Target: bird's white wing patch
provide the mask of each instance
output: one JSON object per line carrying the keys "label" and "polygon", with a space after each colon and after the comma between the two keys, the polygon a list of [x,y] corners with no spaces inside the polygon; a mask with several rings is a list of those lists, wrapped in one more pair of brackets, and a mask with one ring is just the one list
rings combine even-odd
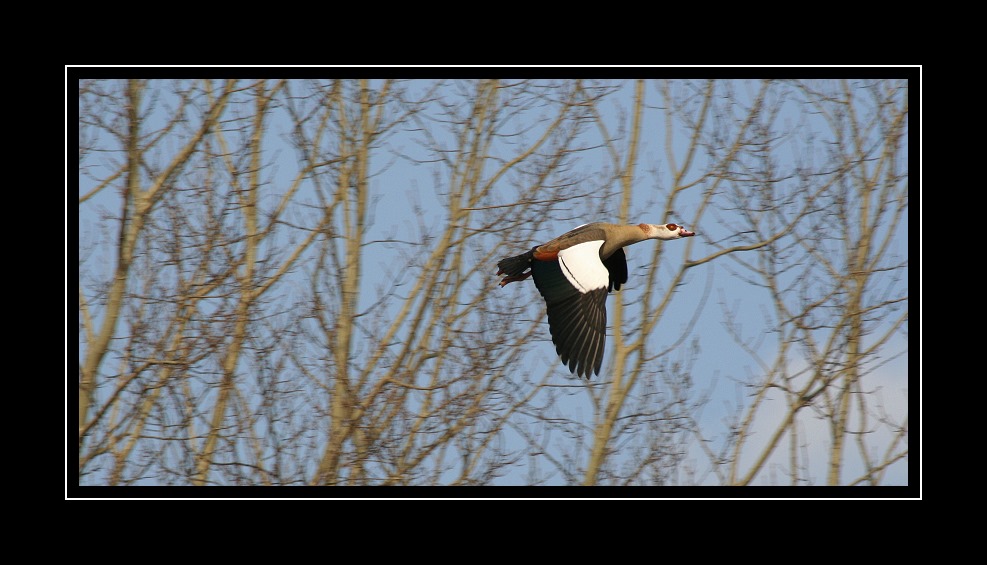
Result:
{"label": "bird's white wing patch", "polygon": [[572,285],[582,294],[601,288],[607,288],[609,281],[609,272],[600,259],[599,250],[604,242],[599,240],[581,243],[558,252],[558,259],[562,272]]}

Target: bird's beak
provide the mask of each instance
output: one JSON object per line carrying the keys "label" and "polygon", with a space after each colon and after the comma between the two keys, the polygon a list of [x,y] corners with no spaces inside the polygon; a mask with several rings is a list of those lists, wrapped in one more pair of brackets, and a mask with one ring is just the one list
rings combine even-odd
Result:
{"label": "bird's beak", "polygon": [[695,232],[691,232],[686,230],[683,228],[684,229],[680,229],[679,234],[682,237],[687,237],[696,236]]}

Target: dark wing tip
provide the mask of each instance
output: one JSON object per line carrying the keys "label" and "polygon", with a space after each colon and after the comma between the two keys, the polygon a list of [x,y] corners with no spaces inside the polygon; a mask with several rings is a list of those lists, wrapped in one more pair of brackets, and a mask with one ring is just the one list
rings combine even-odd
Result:
{"label": "dark wing tip", "polygon": [[567,365],[571,373],[586,379],[601,373],[604,348],[606,324],[605,301],[607,293],[606,289],[601,288],[586,294],[578,294],[566,301],[549,305],[548,312],[550,331],[557,351],[563,364]]}
{"label": "dark wing tip", "polygon": [[557,261],[533,261],[532,274],[536,285],[546,302],[550,332],[558,354],[563,364],[574,374],[587,379],[600,374],[604,352],[606,325],[606,298],[609,288],[603,287],[583,294],[573,287],[563,274]]}

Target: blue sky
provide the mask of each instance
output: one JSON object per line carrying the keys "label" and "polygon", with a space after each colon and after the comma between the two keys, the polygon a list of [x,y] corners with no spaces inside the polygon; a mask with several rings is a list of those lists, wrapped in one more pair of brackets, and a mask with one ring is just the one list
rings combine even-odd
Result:
{"label": "blue sky", "polygon": [[[726,328],[726,321],[740,322],[750,338],[764,331],[762,321],[771,299],[760,289],[746,281],[737,265],[729,261],[714,261],[688,271],[684,285],[679,287],[655,334],[666,344],[701,310],[688,344],[696,344],[700,351],[691,370],[696,390],[709,394],[709,401],[697,416],[700,427],[714,442],[728,433],[727,422],[738,404],[746,402],[748,392],[741,383],[762,371],[753,358],[739,347]],[[669,152],[680,162],[685,156],[687,137],[678,129],[669,149],[656,90],[649,83],[645,101],[651,109],[645,117],[641,149],[635,176],[631,223],[661,223],[667,221],[682,223],[699,234],[694,239],[664,243],[644,242],[627,249],[630,278],[624,291],[608,300],[623,299],[629,306],[639,299],[646,261],[652,253],[651,245],[664,245],[671,265],[687,256],[694,260],[713,253],[716,243],[729,243],[734,234],[729,232],[729,210],[705,213],[698,224],[692,221],[702,207],[698,192],[684,194],[671,217],[659,205],[672,181],[667,163]],[[369,189],[377,198],[368,239],[389,235],[410,240],[416,239],[418,219],[409,217],[412,201],[422,204],[426,226],[448,221],[438,194],[445,189],[434,167],[399,158],[374,158],[375,173]],[[900,334],[886,345],[887,357],[895,357],[868,377],[868,387],[881,397],[884,409],[896,420],[908,415],[908,347],[905,334]],[[820,485],[825,479],[828,444],[827,422],[820,418],[803,418],[799,434],[807,440],[807,475]],[[80,242],[101,241],[116,228],[99,217],[100,209],[118,210],[116,192],[107,189],[80,208]],[[272,187],[288,186],[295,172],[293,150],[281,140],[290,133],[290,124],[282,118],[270,122],[268,160],[279,154],[278,167],[268,172]],[[554,368],[559,383],[578,384],[559,362],[545,327],[544,339],[528,357],[535,373]],[[600,107],[605,123],[619,124],[621,112],[630,108],[634,90],[630,82],[613,81],[621,90]],[[785,409],[781,397],[767,402],[756,420],[752,445],[764,441]],[[540,297],[531,281],[497,288],[496,265],[490,265],[490,292],[504,293],[512,300],[539,303]],[[617,206],[613,203],[608,214],[581,217],[581,222],[546,221],[539,233],[542,242],[585,222],[616,221]],[[381,256],[366,261],[362,289],[366,307],[374,299],[380,271],[391,259]],[[787,103],[776,123],[785,124],[805,122],[808,129],[823,131],[826,125],[816,116],[807,116],[797,104]],[[787,449],[779,449],[755,484],[784,484]],[[605,150],[581,154],[576,167],[591,178],[612,166]],[[802,157],[799,137],[777,140],[778,168],[794,168],[793,160]],[[385,143],[396,153],[427,158],[410,131],[394,135]],[[687,457],[694,462],[696,483],[717,484],[698,445],[691,445]],[[592,414],[589,395],[566,395],[560,409],[573,414]],[[908,459],[889,468],[884,484],[907,485]],[[893,243],[900,256],[908,257],[907,217]],[[855,477],[864,469],[855,454],[847,458],[844,477]],[[750,96],[757,84],[738,80],[733,91],[737,97]],[[765,336],[758,351],[764,359],[773,360],[773,338]],[[523,482],[525,469],[519,469],[501,478],[502,485]],[[111,264],[110,255],[87,263],[83,271]],[[886,430],[873,433],[875,449],[887,442]],[[671,353],[671,359],[685,362],[689,358],[685,350]],[[79,195],[89,192],[92,185],[82,178]],[[701,154],[695,170],[704,169]],[[522,442],[507,432],[508,441]],[[519,241],[518,254],[526,249]],[[267,198],[277,197],[276,188]],[[605,372],[611,355],[604,360]]]}

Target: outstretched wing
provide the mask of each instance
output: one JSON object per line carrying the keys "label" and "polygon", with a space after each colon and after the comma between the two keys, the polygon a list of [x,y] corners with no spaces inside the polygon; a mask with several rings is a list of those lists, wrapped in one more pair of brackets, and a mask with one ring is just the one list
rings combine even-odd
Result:
{"label": "outstretched wing", "polygon": [[557,261],[532,261],[532,273],[536,286],[546,301],[550,330],[558,355],[574,374],[587,378],[600,373],[604,351],[606,324],[606,311],[605,306],[608,290],[613,284],[610,273],[599,257],[599,249],[603,242],[599,240],[582,243],[560,251]]}

